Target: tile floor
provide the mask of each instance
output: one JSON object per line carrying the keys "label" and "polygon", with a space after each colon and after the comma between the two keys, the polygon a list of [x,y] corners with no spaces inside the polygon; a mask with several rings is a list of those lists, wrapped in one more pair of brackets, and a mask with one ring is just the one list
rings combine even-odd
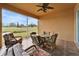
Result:
{"label": "tile floor", "polygon": [[[53,56],[79,56],[79,50],[76,46],[74,42],[61,40],[57,43],[57,46],[55,50],[53,51],[48,50],[48,54],[49,53]],[[31,44],[32,40],[30,39],[26,40],[28,39],[24,39],[23,42],[23,49],[27,48],[29,45],[32,45],[32,42]],[[27,43],[28,40],[28,45]]]}
{"label": "tile floor", "polygon": [[74,42],[61,40],[59,44],[57,44],[57,48],[52,52],[48,52],[53,56],[79,56],[79,50],[76,46]]}

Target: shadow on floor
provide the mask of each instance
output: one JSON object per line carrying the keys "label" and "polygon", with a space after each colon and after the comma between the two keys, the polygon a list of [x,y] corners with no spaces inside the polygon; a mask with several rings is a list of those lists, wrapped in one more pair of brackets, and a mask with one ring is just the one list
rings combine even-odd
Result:
{"label": "shadow on floor", "polygon": [[47,51],[53,56],[79,56],[79,50],[76,46],[74,42],[68,41],[63,41],[62,39],[61,44],[60,43],[58,44],[57,45],[56,49],[54,51],[48,50]]}

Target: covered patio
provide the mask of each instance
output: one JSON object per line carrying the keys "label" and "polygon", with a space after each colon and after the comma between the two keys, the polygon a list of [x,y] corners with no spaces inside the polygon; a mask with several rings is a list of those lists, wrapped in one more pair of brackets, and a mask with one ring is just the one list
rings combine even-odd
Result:
{"label": "covered patio", "polygon": [[[3,3],[5,4],[0,4],[0,33],[1,31],[0,36],[0,46],[2,49],[2,16],[1,11],[2,13],[2,8],[3,8],[16,12],[21,14],[30,16],[38,19],[38,33],[36,34],[40,35],[44,32],[53,34],[57,33],[58,34],[56,42],[56,49],[55,47],[54,51],[48,49],[48,50],[41,49],[43,50],[50,54],[52,56],[73,56],[71,55],[75,56],[79,56],[79,50],[78,46],[79,48],[78,43],[79,43],[78,41],[78,37],[75,35],[78,35],[76,28],[77,28],[77,24],[76,23],[77,19],[76,15],[77,17],[76,13],[77,13],[79,8],[79,4],[71,3],[50,3],[49,5],[55,9],[48,9],[47,12],[39,11],[38,13],[37,10],[41,8],[35,6],[40,4],[38,3],[11,3],[7,4]],[[25,48],[30,45],[32,44],[30,44],[25,42],[30,41],[30,38],[25,38],[22,43],[24,47]]]}

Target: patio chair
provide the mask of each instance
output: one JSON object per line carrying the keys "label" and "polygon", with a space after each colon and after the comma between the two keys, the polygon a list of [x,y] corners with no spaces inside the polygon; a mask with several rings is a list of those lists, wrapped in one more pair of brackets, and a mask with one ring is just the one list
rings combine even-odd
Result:
{"label": "patio chair", "polygon": [[39,45],[39,43],[38,39],[36,35],[31,35],[32,41],[34,44]]}
{"label": "patio chair", "polygon": [[[5,42],[5,45],[7,48],[13,45],[14,44],[15,44],[21,40],[22,40],[22,37],[20,36],[15,37],[12,32],[7,32],[2,34]],[[18,39],[17,40],[17,38],[18,38]]]}
{"label": "patio chair", "polygon": [[[18,43],[14,45],[9,48],[8,51],[4,51],[4,53],[3,54],[0,54],[0,56],[50,56],[50,54],[47,52],[41,49],[39,47],[37,47],[39,49],[37,50],[35,45],[30,46],[29,48],[27,48],[24,50],[22,49],[22,45],[20,43]],[[38,50],[40,50],[38,51]],[[6,49],[5,49],[6,50]]]}
{"label": "patio chair", "polygon": [[51,50],[54,50],[56,47],[56,42],[58,34],[53,34],[55,35],[52,35],[50,40],[47,41],[47,44],[50,49],[51,47]]}
{"label": "patio chair", "polygon": [[31,35],[31,36],[33,43],[42,48],[44,45],[44,38],[42,38],[42,37],[38,35],[39,36],[35,35]]}
{"label": "patio chair", "polygon": [[[51,55],[45,51],[41,49],[35,45],[34,44],[23,50],[22,46],[21,43],[22,45],[22,40],[18,40],[20,41],[18,42],[14,44],[13,44],[4,50],[7,50],[3,52],[5,53],[1,53],[0,55],[5,56],[27,56],[29,55],[34,56],[32,55],[37,56],[38,56]],[[9,42],[8,44],[10,44]],[[8,39],[8,38],[7,37],[7,39]]]}
{"label": "patio chair", "polygon": [[[30,46],[32,47],[26,49],[25,52],[22,48],[22,45],[20,43],[16,43],[18,44],[15,44],[7,49],[5,49],[4,53],[1,53],[0,56],[28,56],[32,55],[32,54],[34,50],[35,49],[31,49],[35,47],[34,46]],[[28,49],[29,52],[27,52]]]}
{"label": "patio chair", "polygon": [[46,43],[45,37],[37,36],[39,42],[39,46],[42,48],[46,47],[45,46],[45,42]]}
{"label": "patio chair", "polygon": [[54,38],[53,35],[51,38],[53,39],[53,43],[56,44],[56,41],[58,34],[55,34]]}
{"label": "patio chair", "polygon": [[36,35],[36,32],[32,32],[31,31],[30,36],[32,35]]}

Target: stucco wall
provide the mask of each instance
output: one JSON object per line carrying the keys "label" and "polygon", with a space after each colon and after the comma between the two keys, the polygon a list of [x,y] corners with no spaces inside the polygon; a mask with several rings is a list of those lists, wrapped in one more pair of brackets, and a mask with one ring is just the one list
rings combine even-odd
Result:
{"label": "stucco wall", "polygon": [[39,29],[40,33],[43,33],[43,31],[49,32],[53,33],[54,32],[58,33],[58,37],[59,41],[60,39],[68,41],[74,41],[74,9],[68,9],[70,10],[66,10],[55,13],[52,13],[40,18],[39,23]]}

